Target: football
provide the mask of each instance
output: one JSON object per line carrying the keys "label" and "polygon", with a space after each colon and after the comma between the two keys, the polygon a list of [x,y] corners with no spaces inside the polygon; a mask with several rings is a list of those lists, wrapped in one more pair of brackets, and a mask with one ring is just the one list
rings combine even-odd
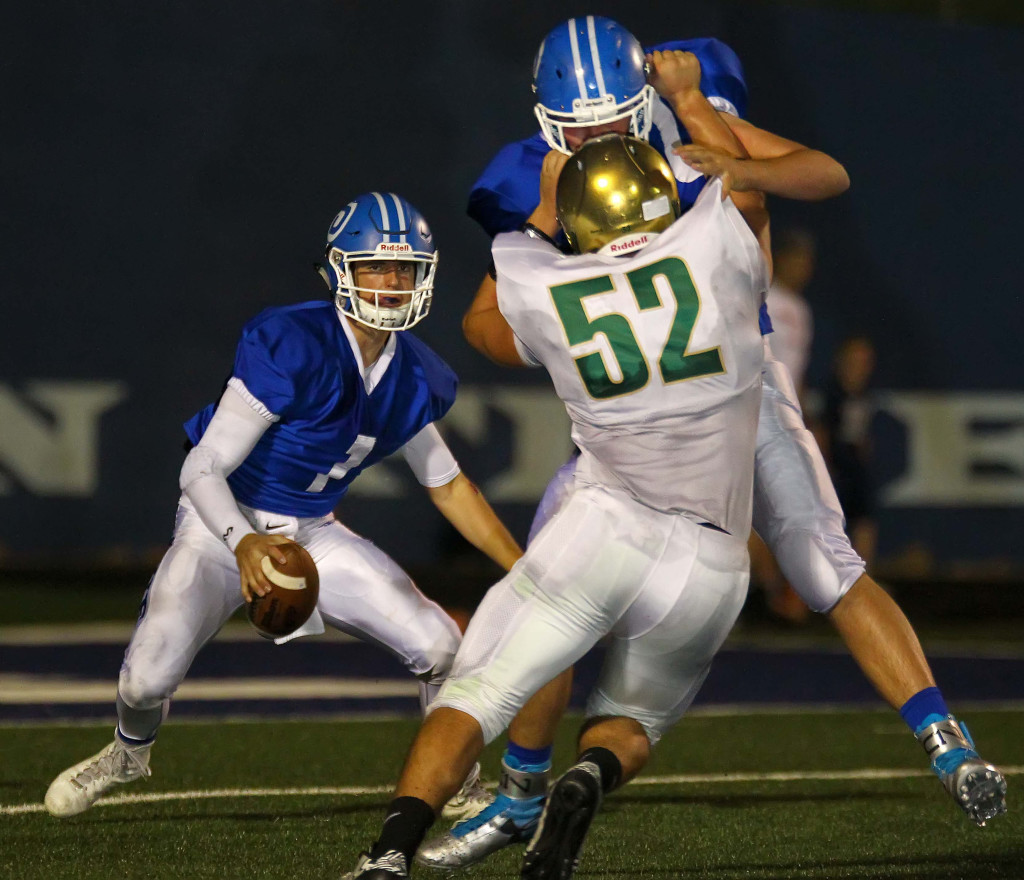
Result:
{"label": "football", "polygon": [[317,604],[319,592],[319,577],[314,561],[307,551],[299,545],[293,543],[279,546],[287,557],[287,562],[282,565],[273,561],[270,556],[265,556],[262,561],[263,571],[273,586],[270,592],[264,596],[257,596],[247,605],[247,614],[250,621],[260,634],[274,639],[291,634],[307,621]]}

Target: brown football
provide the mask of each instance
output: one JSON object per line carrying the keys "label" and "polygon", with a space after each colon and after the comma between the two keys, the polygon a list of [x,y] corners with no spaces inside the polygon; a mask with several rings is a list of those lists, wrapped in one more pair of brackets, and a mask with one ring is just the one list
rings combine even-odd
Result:
{"label": "brown football", "polygon": [[307,621],[317,604],[319,592],[319,577],[314,561],[308,552],[298,544],[291,543],[279,546],[288,558],[284,565],[275,562],[267,555],[263,560],[263,571],[274,586],[266,596],[257,596],[247,605],[247,614],[252,625],[263,635],[273,638],[289,635]]}

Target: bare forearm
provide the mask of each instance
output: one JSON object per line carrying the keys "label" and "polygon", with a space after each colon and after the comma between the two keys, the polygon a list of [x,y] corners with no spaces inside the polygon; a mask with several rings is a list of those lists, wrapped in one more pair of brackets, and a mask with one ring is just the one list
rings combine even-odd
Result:
{"label": "bare forearm", "polygon": [[534,210],[528,218],[527,222],[536,227],[552,239],[557,235],[560,229],[554,204],[541,203]]}
{"label": "bare forearm", "polygon": [[749,155],[742,142],[726,123],[722,116],[707,100],[699,90],[691,90],[667,97],[679,119],[683,123],[692,142],[724,151],[730,155],[739,158],[745,158]]}
{"label": "bare forearm", "polygon": [[428,489],[431,499],[445,517],[466,540],[506,570],[510,569],[522,554],[522,550],[475,485],[462,473],[445,486]]}
{"label": "bare forearm", "polygon": [[524,366],[512,343],[510,333],[501,326],[502,317],[496,308],[475,310],[464,316],[462,326],[465,337],[472,347],[492,361],[505,366]]}
{"label": "bare forearm", "polygon": [[496,363],[507,366],[525,366],[516,349],[513,332],[498,307],[496,281],[487,274],[481,283],[473,302],[463,318],[462,327],[465,338],[476,350]]}
{"label": "bare forearm", "polygon": [[569,157],[556,151],[550,151],[543,160],[538,194],[539,201],[537,206],[528,218],[527,222],[541,231],[550,238],[555,238],[560,228],[557,216],[557,184],[559,176]]}
{"label": "bare forearm", "polygon": [[849,186],[849,178],[843,166],[826,154],[816,150],[804,149],[782,156],[763,159],[748,159],[741,162],[737,181],[734,186],[797,200],[817,201],[834,197],[846,191]]}
{"label": "bare forearm", "polygon": [[727,114],[722,114],[722,120],[744,146],[750,159],[738,173],[742,176],[750,189],[756,189],[779,196],[804,200],[820,200],[836,196],[846,191],[850,185],[849,177],[843,165],[831,156]]}

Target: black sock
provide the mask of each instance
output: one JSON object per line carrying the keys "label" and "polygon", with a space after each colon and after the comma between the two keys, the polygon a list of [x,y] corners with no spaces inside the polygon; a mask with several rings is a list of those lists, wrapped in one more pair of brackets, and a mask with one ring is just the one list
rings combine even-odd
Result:
{"label": "black sock", "polygon": [[435,819],[434,810],[425,802],[415,797],[398,797],[389,804],[385,821],[378,840],[374,844],[370,852],[371,858],[378,858],[390,850],[396,850],[405,854],[407,863],[411,865],[412,857]]}
{"label": "black sock", "polygon": [[618,786],[622,776],[622,764],[614,753],[604,747],[593,747],[588,749],[579,756],[577,763],[588,761],[597,765],[600,771],[602,788],[603,792],[607,794]]}

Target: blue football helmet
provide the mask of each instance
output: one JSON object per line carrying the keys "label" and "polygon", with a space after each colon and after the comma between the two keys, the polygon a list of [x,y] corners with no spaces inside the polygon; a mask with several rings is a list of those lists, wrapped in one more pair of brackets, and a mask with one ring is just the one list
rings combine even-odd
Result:
{"label": "blue football helmet", "polygon": [[553,29],[542,41],[534,63],[533,88],[538,100],[535,109],[543,137],[552,148],[568,154],[572,152],[567,144],[564,132],[566,128],[602,125],[624,119],[629,119],[628,134],[647,140],[651,127],[655,91],[647,82],[647,67],[642,47],[632,34],[613,20],[596,15],[580,18],[572,18]]}
{"label": "blue football helmet", "polygon": [[[338,310],[364,325],[385,330],[404,330],[413,326],[428,314],[432,298],[434,278],[438,256],[430,229],[421,214],[406,200],[394,193],[371,192],[358,197],[343,208],[333,221],[328,232],[325,259],[321,272],[333,292]],[[395,306],[384,305],[382,297],[395,297],[396,291],[361,287],[356,284],[355,267],[360,262],[379,262],[383,260],[415,263],[414,287],[403,304]]]}

